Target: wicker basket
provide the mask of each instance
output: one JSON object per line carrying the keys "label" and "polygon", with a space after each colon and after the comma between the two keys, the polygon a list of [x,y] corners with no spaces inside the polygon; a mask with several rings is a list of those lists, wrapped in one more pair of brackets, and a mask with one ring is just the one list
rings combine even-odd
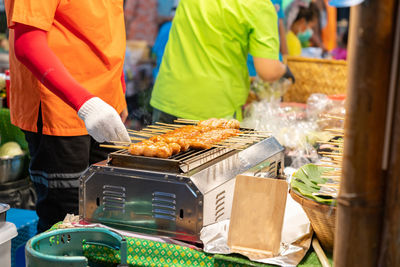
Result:
{"label": "wicker basket", "polygon": [[334,237],[335,230],[336,212],[336,208],[328,205],[322,204],[304,197],[299,194],[293,190],[291,190],[290,193],[293,199],[300,204],[307,215],[316,234],[316,235],[324,249],[331,252],[333,251]]}
{"label": "wicker basket", "polygon": [[347,62],[343,60],[311,59],[313,58],[295,57],[289,56],[284,59],[286,63],[292,72],[296,79],[296,83],[290,88],[284,96],[284,102],[295,102],[306,103],[309,96],[314,93],[321,93],[329,95],[346,94],[347,82]]}

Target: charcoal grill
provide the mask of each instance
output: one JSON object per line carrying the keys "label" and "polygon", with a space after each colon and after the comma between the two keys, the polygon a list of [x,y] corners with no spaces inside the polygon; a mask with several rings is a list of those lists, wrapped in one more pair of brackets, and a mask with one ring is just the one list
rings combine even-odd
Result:
{"label": "charcoal grill", "polygon": [[283,168],[284,150],[274,137],[250,137],[249,141],[241,151],[227,147],[217,147],[200,151],[192,150],[164,159],[130,155],[126,150],[117,151],[109,154],[108,160],[92,165],[80,179],[80,215],[86,222],[99,223],[120,229],[150,234],[167,236],[186,241],[199,242],[200,231],[205,226],[230,218],[235,182],[235,177],[239,174],[245,174],[261,177],[276,177],[281,175]]}

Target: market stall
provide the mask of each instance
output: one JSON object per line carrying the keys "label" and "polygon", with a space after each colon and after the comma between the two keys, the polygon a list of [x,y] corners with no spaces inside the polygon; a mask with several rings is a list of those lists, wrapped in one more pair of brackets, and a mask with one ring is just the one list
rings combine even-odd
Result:
{"label": "market stall", "polygon": [[[335,266],[397,266],[399,261],[396,239],[399,233],[398,220],[398,126],[399,18],[398,1],[390,1],[384,5],[378,1],[368,1],[352,9],[350,61],[296,57],[284,58],[297,80],[294,85],[282,80],[275,83],[265,83],[257,79],[253,80],[251,97],[244,108],[244,121],[222,119],[194,120],[178,119],[171,123],[155,123],[138,130],[128,130],[131,142],[115,141],[100,145],[111,150],[106,160],[94,163],[83,173],[79,181],[79,214],[69,215],[46,232],[35,236],[26,245],[27,266],[53,266],[57,264],[143,266],[331,266],[334,254]],[[1,172],[0,191],[11,183],[20,183],[24,188],[12,185],[14,191],[23,192],[27,184],[26,146],[22,132],[4,132],[15,129],[10,126],[8,110],[2,108],[0,157],[2,166],[1,171],[22,166],[16,177]]]}

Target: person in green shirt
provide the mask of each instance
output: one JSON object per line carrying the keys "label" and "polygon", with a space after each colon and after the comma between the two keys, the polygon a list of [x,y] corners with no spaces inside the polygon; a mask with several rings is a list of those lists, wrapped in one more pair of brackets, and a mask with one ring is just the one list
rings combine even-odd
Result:
{"label": "person in green shirt", "polygon": [[269,0],[181,0],[177,9],[159,73],[154,86],[150,103],[154,107],[153,122],[157,121],[171,123],[176,117],[200,120],[213,117],[220,118],[233,118],[241,119],[241,108],[245,103],[248,96],[250,84],[246,61],[249,52],[254,58],[254,62],[258,75],[265,81],[276,81],[286,73],[290,77],[289,69],[279,61],[279,40],[277,24],[277,15],[274,7]]}

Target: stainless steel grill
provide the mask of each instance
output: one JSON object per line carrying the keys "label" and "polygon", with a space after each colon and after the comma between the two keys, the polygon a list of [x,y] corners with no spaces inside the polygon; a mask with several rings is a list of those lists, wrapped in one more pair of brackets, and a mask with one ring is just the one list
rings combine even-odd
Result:
{"label": "stainless steel grill", "polygon": [[125,149],[109,154],[108,160],[94,165],[81,177],[80,194],[80,215],[89,222],[98,222],[118,228],[147,233],[168,236],[187,241],[199,242],[199,234],[202,227],[230,217],[236,174],[246,174],[261,177],[276,177],[280,175],[283,169],[283,148],[273,137],[263,138],[249,136],[249,141],[242,150],[236,150],[231,148],[217,147],[201,151],[189,150],[166,159],[130,155]]}
{"label": "stainless steel grill", "polygon": [[167,159],[132,155],[126,150],[122,150],[115,152],[109,154],[108,164],[114,166],[148,170],[178,173],[186,173],[202,165],[209,163],[214,160],[227,154],[235,153],[235,149],[223,148],[212,148],[207,150],[195,150],[191,149],[185,152],[174,155]]}

